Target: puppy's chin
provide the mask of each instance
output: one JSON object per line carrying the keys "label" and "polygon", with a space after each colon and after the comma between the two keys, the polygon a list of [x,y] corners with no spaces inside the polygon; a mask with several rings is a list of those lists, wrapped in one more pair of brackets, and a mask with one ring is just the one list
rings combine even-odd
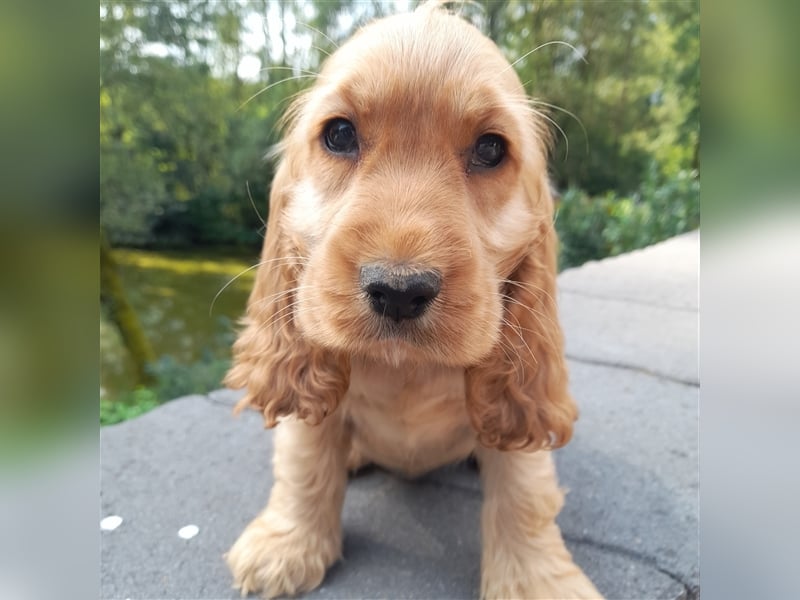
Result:
{"label": "puppy's chin", "polygon": [[432,364],[430,353],[404,340],[400,337],[387,338],[389,339],[367,341],[362,351],[357,353],[358,357],[364,360],[382,363],[394,368],[409,367],[420,364]]}

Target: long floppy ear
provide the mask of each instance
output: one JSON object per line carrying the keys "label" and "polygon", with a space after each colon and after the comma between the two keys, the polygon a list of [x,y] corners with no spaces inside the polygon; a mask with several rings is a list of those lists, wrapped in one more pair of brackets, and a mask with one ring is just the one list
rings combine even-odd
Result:
{"label": "long floppy ear", "polygon": [[260,263],[243,322],[244,327],[233,347],[233,365],[223,381],[230,388],[246,388],[246,394],[236,407],[236,412],[247,406],[263,411],[266,427],[274,427],[280,417],[292,415],[313,425],[335,410],[349,385],[349,365],[346,359],[309,343],[299,332],[294,321],[293,308],[296,297],[297,277],[302,266],[282,226],[282,214],[290,192],[288,166],[284,160],[275,176],[270,197],[270,214]]}
{"label": "long floppy ear", "polygon": [[568,443],[578,411],[568,391],[568,378],[563,349],[563,336],[558,319],[556,302],[557,240],[552,217],[553,211],[548,179],[544,176],[536,181],[529,181],[526,187],[529,196],[535,194],[532,205],[540,207],[543,214],[538,231],[519,263],[505,283],[503,291],[504,309],[500,340],[485,361],[467,370],[467,408],[482,445],[502,450],[556,448]]}

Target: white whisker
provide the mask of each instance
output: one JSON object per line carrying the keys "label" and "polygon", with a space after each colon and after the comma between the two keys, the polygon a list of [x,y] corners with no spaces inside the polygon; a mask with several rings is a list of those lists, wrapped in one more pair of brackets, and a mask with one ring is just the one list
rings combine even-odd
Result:
{"label": "white whisker", "polygon": [[315,45],[311,45],[311,48],[316,50],[327,57],[331,56],[329,55],[331,54],[324,49],[320,47]]}
{"label": "white whisker", "polygon": [[289,66],[268,66],[270,67],[265,67],[259,70],[259,72],[275,71],[280,70],[288,70],[293,72],[297,71],[301,74],[313,76],[317,76],[320,74],[318,72],[311,70],[303,69],[299,69],[295,67]]}
{"label": "white whisker", "polygon": [[538,365],[538,361],[532,350],[522,334],[522,332],[526,330],[521,326],[517,317],[510,312],[507,313],[517,321],[517,325],[512,325],[505,317],[504,320],[506,323],[517,335],[522,343],[528,351],[535,365]]}
{"label": "white whisker", "polygon": [[513,285],[526,290],[534,294],[542,294],[546,296],[549,300],[555,304],[555,300],[551,294],[546,290],[540,286],[537,286],[531,283],[516,281],[508,279],[505,279],[501,282],[511,285]]}
{"label": "white whisker", "polygon": [[281,80],[268,85],[262,89],[251,96],[236,109],[238,111],[242,109],[246,105],[255,98],[263,93],[276,86],[289,81],[304,79],[315,78],[317,75],[302,74],[294,76],[285,78]]}
{"label": "white whisker", "polygon": [[557,110],[573,118],[578,124],[582,130],[585,140],[587,154],[589,151],[588,132],[581,119],[571,112],[559,106],[531,98],[530,97],[529,102]]}
{"label": "white whisker", "polygon": [[566,160],[568,156],[569,148],[569,140],[566,134],[556,121],[549,116],[545,113],[531,106],[528,107],[531,112],[544,119],[551,123],[561,134],[565,141],[565,155],[564,160]]}
{"label": "white whisker", "polygon": [[209,316],[211,316],[216,302],[220,295],[235,281],[250,271],[266,264],[281,261],[285,261],[284,264],[294,264],[290,261],[298,261],[297,264],[305,264],[300,261],[306,261],[305,257],[280,257],[278,258],[261,261],[245,269],[226,282],[215,295],[210,305],[209,312]]}
{"label": "white whisker", "polygon": [[529,51],[505,68],[503,72],[513,67],[521,61],[528,57],[528,56],[545,47],[551,45],[559,44],[564,45],[573,50],[584,63],[588,64],[588,62],[583,54],[579,51],[571,44],[567,42],[559,40],[555,40],[546,42]]}
{"label": "white whisker", "polygon": [[258,210],[252,196],[251,191],[249,185],[249,181],[246,181],[246,187],[248,195],[251,205],[259,219],[262,224],[266,227],[266,223],[264,219]]}
{"label": "white whisker", "polygon": [[322,36],[326,39],[337,49],[339,48],[339,45],[330,37],[318,29],[306,23],[298,21],[297,25],[301,25]]}
{"label": "white whisker", "polygon": [[280,291],[270,295],[259,298],[255,303],[254,301],[253,306],[270,305],[302,289],[311,289],[312,286],[297,286],[289,289]]}

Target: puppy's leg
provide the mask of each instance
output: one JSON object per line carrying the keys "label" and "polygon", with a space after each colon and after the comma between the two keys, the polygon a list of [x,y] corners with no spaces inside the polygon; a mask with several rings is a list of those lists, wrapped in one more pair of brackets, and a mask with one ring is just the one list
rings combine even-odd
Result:
{"label": "puppy's leg", "polygon": [[340,518],[346,483],[346,461],[348,446],[348,436],[339,410],[315,427],[296,421],[285,421],[278,425],[275,436],[274,475],[275,480],[266,509],[250,523],[225,557],[234,577],[235,585],[245,595],[250,592],[260,592],[267,597],[290,595],[313,589],[320,584],[328,567],[340,557],[342,540]]}
{"label": "puppy's leg", "polygon": [[507,598],[544,599],[602,598],[600,594],[575,563],[565,546],[555,519],[563,504],[563,493],[558,487],[552,456],[549,452],[504,452],[481,448],[477,449],[484,492],[484,501],[482,509],[482,556],[481,597],[487,599]]}

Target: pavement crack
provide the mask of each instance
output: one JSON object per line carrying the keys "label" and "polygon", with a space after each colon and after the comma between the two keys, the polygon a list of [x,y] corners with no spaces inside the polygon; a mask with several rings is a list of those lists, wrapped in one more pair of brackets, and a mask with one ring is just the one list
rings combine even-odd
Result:
{"label": "pavement crack", "polygon": [[222,406],[229,407],[232,411],[235,405],[228,401],[224,400],[216,399],[208,395],[203,395],[204,399],[211,404],[218,406]]}
{"label": "pavement crack", "polygon": [[[205,400],[210,404],[217,406],[228,407],[232,413],[242,396],[236,396],[226,393],[219,393],[222,392],[227,392],[227,388],[219,388],[202,395]],[[251,407],[245,407],[248,409]]]}
{"label": "pavement crack", "polygon": [[699,382],[688,379],[673,376],[655,371],[639,366],[617,362],[576,356],[566,353],[566,359],[583,364],[607,367],[632,371],[675,383],[692,387],[699,388]]}
{"label": "pavement crack", "polygon": [[657,558],[648,554],[611,543],[601,542],[585,536],[580,537],[562,533],[563,537],[567,542],[587,546],[601,551],[607,553],[618,555],[651,567],[668,577],[683,587],[683,593],[675,600],[696,600],[699,596],[699,587],[686,581],[684,577],[660,565]]}
{"label": "pavement crack", "polygon": [[699,313],[698,308],[694,307],[670,305],[629,298],[598,294],[591,293],[574,289],[567,288],[559,286],[559,293],[570,294],[594,299],[638,305],[680,312],[695,313]]}

